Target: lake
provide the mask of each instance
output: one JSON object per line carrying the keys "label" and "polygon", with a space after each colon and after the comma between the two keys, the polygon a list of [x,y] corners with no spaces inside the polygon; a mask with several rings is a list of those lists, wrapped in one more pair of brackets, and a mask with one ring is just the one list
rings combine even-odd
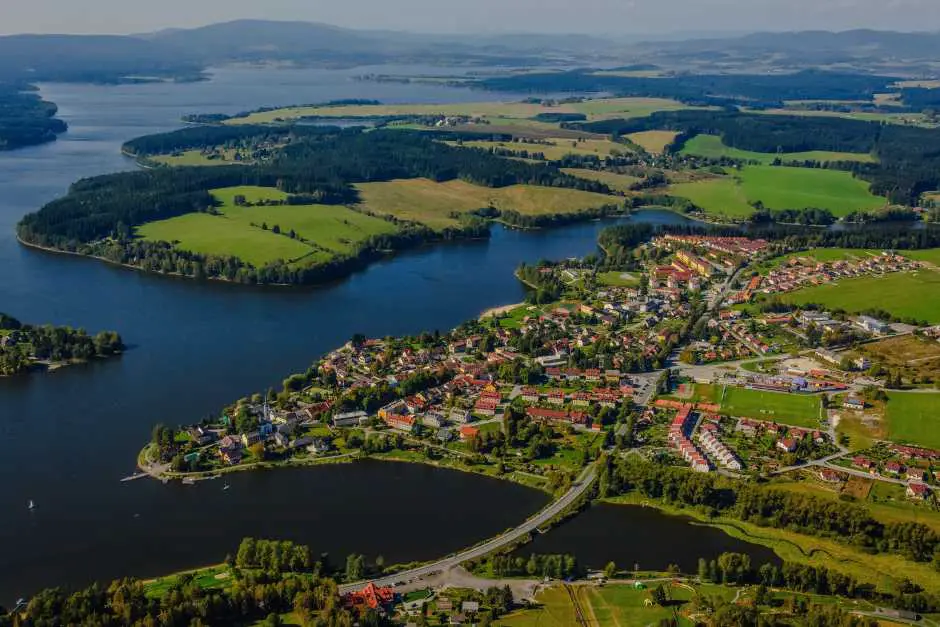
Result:
{"label": "lake", "polygon": [[[373,70],[287,70],[220,69],[209,83],[118,86],[43,85],[43,96],[57,103],[71,130],[56,143],[0,154],[0,309],[26,321],[118,330],[132,348],[122,357],[49,374],[0,380],[0,546],[0,601],[10,601],[48,585],[77,585],[127,575],[145,576],[220,561],[246,535],[293,539],[342,560],[347,553],[382,554],[388,563],[440,556],[511,526],[547,502],[542,493],[477,476],[410,465],[369,463],[240,475],[191,487],[149,481],[118,482],[134,471],[136,455],[155,423],[190,423],[240,397],[273,386],[357,333],[380,336],[448,329],[490,307],[523,300],[524,291],[511,272],[522,261],[582,255],[594,251],[602,221],[531,233],[495,228],[491,240],[427,247],[386,259],[338,283],[317,288],[249,288],[151,276],[89,260],[29,250],[16,244],[13,228],[22,215],[63,194],[76,178],[136,167],[119,153],[121,143],[133,137],[178,127],[180,115],[349,98],[374,98],[385,101],[451,101],[491,99],[501,95],[440,86],[360,82],[351,78]],[[650,211],[631,219],[662,223],[683,221],[677,214]],[[382,68],[384,72],[403,74],[408,68]],[[31,513],[25,507],[31,498],[39,506]]]}

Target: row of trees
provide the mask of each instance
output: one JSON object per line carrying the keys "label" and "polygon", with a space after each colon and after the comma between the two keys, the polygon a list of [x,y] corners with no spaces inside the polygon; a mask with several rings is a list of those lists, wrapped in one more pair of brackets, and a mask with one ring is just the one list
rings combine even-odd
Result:
{"label": "row of trees", "polygon": [[841,502],[836,502],[809,495],[781,491],[764,486],[733,481],[717,475],[698,474],[684,468],[661,466],[631,458],[615,461],[609,458],[601,473],[600,488],[602,497],[636,491],[650,499],[700,508],[714,515],[728,516],[760,526],[791,529],[800,533],[828,538],[875,553],[884,552],[896,553],[914,561],[940,563],[940,536],[931,528],[921,523],[905,522],[883,522],[874,518],[864,506]]}

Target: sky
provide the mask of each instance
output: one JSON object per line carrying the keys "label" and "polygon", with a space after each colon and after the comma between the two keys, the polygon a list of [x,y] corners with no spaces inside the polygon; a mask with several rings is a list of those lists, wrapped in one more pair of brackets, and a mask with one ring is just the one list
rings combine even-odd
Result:
{"label": "sky", "polygon": [[398,30],[442,33],[521,32],[621,34],[704,33],[784,30],[873,28],[883,30],[940,31],[940,0],[155,0],[0,0],[0,34],[25,33],[141,33],[169,27],[189,27],[241,18],[314,21],[355,28]]}

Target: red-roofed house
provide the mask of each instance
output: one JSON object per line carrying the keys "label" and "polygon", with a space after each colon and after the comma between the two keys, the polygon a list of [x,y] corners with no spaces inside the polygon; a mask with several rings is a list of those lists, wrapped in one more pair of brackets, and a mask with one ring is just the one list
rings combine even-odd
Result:
{"label": "red-roofed house", "polygon": [[358,609],[363,612],[367,609],[376,610],[384,610],[391,606],[395,598],[395,594],[392,588],[388,587],[379,587],[370,581],[365,587],[360,590],[349,593],[343,596],[343,602],[346,607],[350,609]]}
{"label": "red-roofed house", "polygon": [[459,431],[460,439],[464,441],[470,440],[479,434],[479,428],[469,425],[465,425],[460,427]]}

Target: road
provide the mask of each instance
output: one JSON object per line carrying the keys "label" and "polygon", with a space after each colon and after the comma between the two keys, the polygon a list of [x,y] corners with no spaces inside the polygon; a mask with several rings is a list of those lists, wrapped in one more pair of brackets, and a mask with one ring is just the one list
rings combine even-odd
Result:
{"label": "road", "polygon": [[[596,477],[596,469],[594,463],[583,470],[569,490],[560,498],[554,501],[535,515],[514,528],[481,544],[435,562],[387,576],[371,580],[376,586],[392,586],[400,582],[408,583],[455,568],[464,562],[484,556],[513,543],[547,523],[573,503],[589,489]],[[339,586],[340,595],[362,588],[369,581],[363,581]]]}

